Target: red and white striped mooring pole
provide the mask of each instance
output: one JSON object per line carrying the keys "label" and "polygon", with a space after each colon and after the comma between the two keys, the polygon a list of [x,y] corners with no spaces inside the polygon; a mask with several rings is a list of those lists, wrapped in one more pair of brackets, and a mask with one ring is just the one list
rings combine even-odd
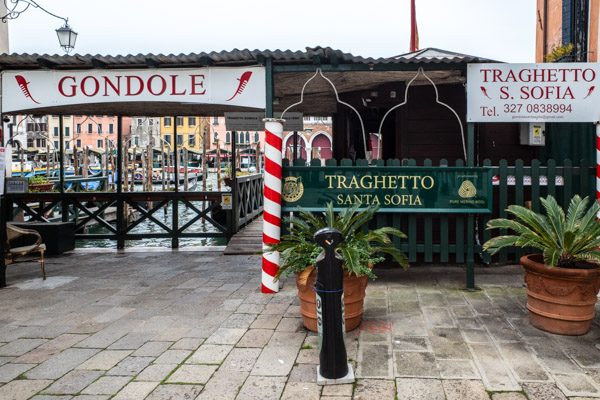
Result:
{"label": "red and white striped mooring pole", "polygon": [[[281,200],[282,178],[282,160],[283,124],[284,120],[281,119],[265,118],[265,165],[264,186],[263,239],[263,250],[266,250],[266,244],[279,243],[281,235]],[[269,252],[263,254],[262,267],[262,293],[274,293],[279,291],[279,283],[274,281],[274,277],[279,268],[279,252]]]}

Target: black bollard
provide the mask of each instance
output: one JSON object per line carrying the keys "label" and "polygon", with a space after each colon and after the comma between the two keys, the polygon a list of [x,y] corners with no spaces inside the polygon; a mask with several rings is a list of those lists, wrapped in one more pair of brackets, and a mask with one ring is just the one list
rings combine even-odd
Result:
{"label": "black bollard", "polygon": [[[325,249],[318,256],[316,263],[317,269],[317,277],[315,285],[317,310],[317,320],[319,337],[320,359],[318,374],[326,380],[338,380],[348,375],[349,369],[345,344],[345,324],[343,302],[343,271],[342,267],[343,259],[335,250],[338,244],[343,240],[342,235],[338,230],[331,228],[323,228],[315,233],[314,238],[315,242]],[[334,381],[322,383],[343,383]]]}

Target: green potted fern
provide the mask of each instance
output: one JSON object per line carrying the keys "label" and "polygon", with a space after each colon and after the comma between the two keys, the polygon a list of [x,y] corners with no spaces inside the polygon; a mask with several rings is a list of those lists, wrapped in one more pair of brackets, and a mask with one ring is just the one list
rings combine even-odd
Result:
{"label": "green potted fern", "polygon": [[552,196],[540,199],[546,214],[538,213],[518,205],[512,205],[506,210],[516,218],[512,219],[499,218],[488,222],[487,229],[511,229],[515,234],[495,237],[484,243],[483,249],[491,254],[495,254],[506,246],[517,246],[530,249],[536,249],[538,253],[523,256],[519,261],[525,270],[525,280],[527,287],[527,307],[530,312],[530,320],[533,326],[549,332],[567,335],[581,335],[588,331],[594,316],[594,309],[600,285],[600,222],[597,218],[600,207],[597,201],[588,206],[589,200],[576,195],[572,199],[565,214],[563,210]]}
{"label": "green potted fern", "polygon": [[371,267],[384,259],[380,254],[384,253],[389,255],[401,266],[406,269],[408,264],[406,255],[392,244],[390,236],[407,237],[402,232],[394,228],[386,227],[363,231],[363,226],[372,219],[379,207],[373,206],[359,210],[360,203],[337,213],[334,211],[332,203],[328,203],[324,213],[313,213],[298,206],[295,216],[283,218],[284,224],[289,224],[289,234],[282,236],[280,243],[267,245],[269,251],[280,251],[280,267],[275,277],[276,281],[283,275],[295,274],[304,326],[311,331],[317,330],[316,297],[313,289],[316,278],[316,258],[323,249],[314,242],[314,234],[320,229],[327,227],[335,228],[341,232],[344,239],[337,249],[344,261],[344,301],[346,321],[346,330],[350,331],[358,326],[363,312],[363,302],[368,278],[376,279]]}

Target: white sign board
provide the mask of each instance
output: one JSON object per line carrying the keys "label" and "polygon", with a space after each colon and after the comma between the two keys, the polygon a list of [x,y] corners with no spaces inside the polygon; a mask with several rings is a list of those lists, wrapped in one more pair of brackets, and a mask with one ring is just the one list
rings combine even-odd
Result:
{"label": "white sign board", "polygon": [[[265,126],[263,120],[265,117],[265,113],[245,112],[225,112],[226,124],[226,129],[232,131],[265,131]],[[298,112],[287,112],[284,117],[284,131],[300,131],[304,130],[303,119],[303,114]],[[274,113],[275,118],[280,118],[281,113]]]}
{"label": "white sign board", "polygon": [[6,179],[6,189],[5,193],[28,193],[28,178],[17,178],[11,177]]}
{"label": "white sign board", "polygon": [[132,102],[167,102],[217,104],[265,109],[266,92],[264,67],[238,67],[231,68],[165,69],[108,70],[64,71],[2,71],[2,111],[7,112],[57,106],[90,103]]}
{"label": "white sign board", "polygon": [[600,120],[600,68],[597,63],[558,63],[536,64],[469,64],[467,70],[467,122],[592,122]]}
{"label": "white sign board", "polygon": [[0,147],[0,195],[4,194],[5,178],[6,158],[6,152],[4,147]]}

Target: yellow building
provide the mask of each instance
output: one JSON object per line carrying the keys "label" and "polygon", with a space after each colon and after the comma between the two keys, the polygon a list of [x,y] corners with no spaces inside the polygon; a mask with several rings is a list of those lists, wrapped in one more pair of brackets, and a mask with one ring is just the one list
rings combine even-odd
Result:
{"label": "yellow building", "polygon": [[207,149],[210,149],[210,130],[208,118],[202,117],[175,117],[161,117],[161,138],[172,146],[177,144],[177,148],[186,148],[193,151],[202,151],[202,139],[206,136]]}

